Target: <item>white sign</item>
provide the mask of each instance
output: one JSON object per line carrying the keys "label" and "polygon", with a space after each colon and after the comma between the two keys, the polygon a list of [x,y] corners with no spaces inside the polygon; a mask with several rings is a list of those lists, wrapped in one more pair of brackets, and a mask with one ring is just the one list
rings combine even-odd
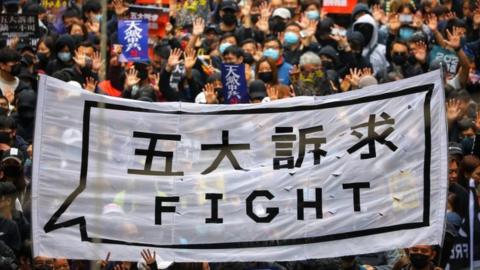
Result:
{"label": "white sign", "polygon": [[260,104],[224,105],[205,105],[181,103],[147,103],[96,95],[46,76],[41,77],[36,120],[33,181],[33,239],[35,255],[84,259],[101,259],[111,250],[113,260],[139,260],[142,248],[154,248],[163,260],[174,261],[269,261],[332,257],[381,251],[411,246],[420,243],[438,244],[442,242],[447,188],[447,134],[442,83],[438,71],[409,79],[327,97],[300,97]]}

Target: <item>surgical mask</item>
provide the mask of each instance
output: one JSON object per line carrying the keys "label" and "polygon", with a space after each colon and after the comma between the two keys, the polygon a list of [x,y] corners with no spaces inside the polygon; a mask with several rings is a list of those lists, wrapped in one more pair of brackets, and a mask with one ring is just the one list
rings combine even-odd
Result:
{"label": "surgical mask", "polygon": [[57,55],[59,59],[63,62],[67,62],[71,60],[71,53],[69,52],[59,52]]}
{"label": "surgical mask", "polygon": [[299,39],[299,37],[293,32],[286,32],[284,37],[284,41],[285,45],[289,46],[290,45],[294,45],[298,43]]}
{"label": "surgical mask", "polygon": [[414,33],[414,29],[413,29],[409,27],[402,27],[399,31],[399,38],[402,40],[406,41],[410,40]]}
{"label": "surgical mask", "polygon": [[313,10],[311,11],[307,11],[306,14],[308,19],[311,20],[318,20],[320,17],[319,12],[317,10]]}
{"label": "surgical mask", "polygon": [[223,54],[226,49],[231,46],[233,45],[227,42],[224,43],[222,43],[219,48],[220,53]]}
{"label": "surgical mask", "polygon": [[426,267],[429,263],[429,258],[427,255],[416,253],[411,253],[409,257],[412,265],[415,269],[422,269]]}
{"label": "surgical mask", "polygon": [[96,21],[100,22],[102,18],[102,14],[99,14],[95,15],[95,17]]}
{"label": "surgical mask", "polygon": [[275,61],[277,61],[279,57],[279,52],[278,50],[269,48],[270,49],[266,49],[263,53],[263,56],[270,58]]}

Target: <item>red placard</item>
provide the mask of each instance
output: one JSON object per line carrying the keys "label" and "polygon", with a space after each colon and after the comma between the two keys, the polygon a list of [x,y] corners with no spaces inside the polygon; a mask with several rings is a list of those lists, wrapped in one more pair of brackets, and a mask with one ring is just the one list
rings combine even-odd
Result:
{"label": "red placard", "polygon": [[357,3],[357,0],[324,0],[323,3],[323,11],[327,13],[342,14],[347,14],[352,13],[352,12],[354,8]]}

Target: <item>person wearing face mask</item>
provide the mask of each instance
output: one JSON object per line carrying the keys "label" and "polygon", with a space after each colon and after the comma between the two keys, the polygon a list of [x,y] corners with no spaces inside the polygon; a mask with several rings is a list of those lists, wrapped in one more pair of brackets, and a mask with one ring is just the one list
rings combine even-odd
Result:
{"label": "person wearing face mask", "polygon": [[75,42],[73,38],[69,35],[61,35],[55,43],[55,58],[49,61],[46,68],[46,74],[51,75],[56,71],[73,66],[73,54],[75,46]]}
{"label": "person wearing face mask", "polygon": [[83,5],[82,10],[84,18],[85,21],[90,22],[95,22],[99,23],[102,18],[101,9],[101,4],[97,1],[93,0],[89,0]]}
{"label": "person wearing face mask", "polygon": [[307,0],[309,1],[305,1],[302,6],[302,11],[307,19],[315,21],[319,21],[320,19],[320,11],[321,6],[320,2],[319,2],[315,0]]}
{"label": "person wearing face mask", "polygon": [[279,83],[286,85],[290,85],[290,72],[292,68],[291,64],[285,61],[283,57],[283,52],[282,48],[281,43],[276,37],[272,36],[266,38],[263,44],[264,49],[263,56],[272,59],[276,63],[277,67],[277,71]]}
{"label": "person wearing face mask", "polygon": [[327,70],[336,70],[337,65],[339,60],[338,55],[338,53],[333,47],[329,46],[325,46],[319,51],[318,55],[319,55],[321,60],[322,66],[322,67],[326,73]]}
{"label": "person wearing face mask", "polygon": [[397,72],[401,72],[405,78],[407,78],[418,75],[423,73],[423,71],[419,65],[416,65],[416,60],[412,58],[411,54],[409,53],[409,49],[408,45],[404,42],[400,40],[395,40],[392,44],[388,58],[392,64],[389,68],[388,72],[396,71]]}
{"label": "person wearing face mask", "polygon": [[316,51],[318,48],[318,44],[308,42],[309,38],[304,36],[301,26],[296,22],[290,22],[287,26],[285,31],[283,35],[283,54],[285,61],[293,65],[297,65],[302,54],[308,51]]}
{"label": "person wearing face mask", "polygon": [[427,245],[417,245],[410,248],[406,249],[406,253],[409,260],[409,263],[398,269],[401,270],[430,270],[439,269],[441,268],[436,268],[433,262],[436,256],[436,252],[433,246]]}
{"label": "person wearing face mask", "polygon": [[344,77],[348,74],[350,69],[355,68],[372,68],[368,60],[362,54],[363,49],[365,40],[363,36],[360,32],[352,31],[348,31],[346,37],[338,36],[337,41],[338,44],[337,48],[339,55],[339,62],[343,64],[337,70],[340,77]]}
{"label": "person wearing face mask", "polygon": [[277,68],[275,63],[272,59],[264,57],[262,57],[258,62],[256,66],[255,75],[256,73],[256,79],[259,80],[263,81],[264,83],[274,87],[278,85],[278,79]]}
{"label": "person wearing face mask", "polygon": [[284,32],[286,28],[286,26],[288,22],[291,18],[291,14],[289,10],[285,8],[279,8],[275,9],[269,21],[269,28],[272,34],[276,34]]}
{"label": "person wearing face mask", "polygon": [[16,51],[9,48],[4,48],[0,50],[0,86],[1,94],[9,99],[10,102],[13,101],[13,97],[18,90],[23,87],[23,82],[17,77],[20,73],[21,69],[21,64],[20,62],[21,58],[20,54]]}
{"label": "person wearing face mask", "polygon": [[361,32],[365,40],[365,45],[362,52],[362,56],[369,60],[372,66],[375,75],[379,75],[383,74],[388,67],[389,63],[386,58],[386,49],[385,45],[378,43],[378,25],[374,18],[370,15],[369,10],[367,6],[365,11],[365,8],[366,5],[361,3],[356,5],[352,14],[352,16],[355,20],[353,24],[353,31]]}
{"label": "person wearing face mask", "polygon": [[332,88],[332,86],[327,79],[326,73],[322,69],[322,62],[319,56],[312,52],[306,52],[300,57],[299,68],[298,74],[297,74],[292,78],[293,82],[293,86],[296,96],[322,96],[331,94],[335,91]]}

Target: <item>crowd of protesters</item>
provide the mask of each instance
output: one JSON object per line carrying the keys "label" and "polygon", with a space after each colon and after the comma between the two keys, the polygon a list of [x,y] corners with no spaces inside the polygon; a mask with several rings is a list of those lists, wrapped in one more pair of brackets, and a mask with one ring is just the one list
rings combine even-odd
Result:
{"label": "crowd of protesters", "polygon": [[[450,269],[460,269],[469,265],[452,266],[451,259],[456,258],[454,245],[459,234],[468,222],[469,179],[474,179],[473,192],[480,193],[480,115],[476,104],[480,101],[480,2],[469,0],[360,0],[349,15],[325,14],[320,0],[188,0],[184,2],[170,1],[169,18],[163,37],[150,36],[149,61],[132,63],[124,61],[122,44],[118,39],[118,21],[130,18],[129,0],[109,0],[105,14],[99,0],[73,0],[62,7],[46,8],[34,0],[2,0],[2,13],[34,15],[38,17],[39,31],[37,44],[17,38],[0,39],[0,269],[91,269],[96,268],[120,270],[133,269],[403,269],[417,270],[443,268],[450,263]],[[177,101],[216,104],[225,103],[220,71],[222,64],[244,64],[250,103],[267,102],[297,96],[318,96],[350,91],[381,83],[404,79],[440,68],[444,80],[449,135],[449,192],[444,246],[419,245],[403,250],[392,250],[379,253],[328,259],[290,262],[214,263],[169,263],[159,260],[154,250],[145,250],[139,255],[139,262],[93,262],[41,257],[32,258],[30,212],[32,150],[38,75],[45,74],[99,94],[151,102]],[[101,39],[106,36],[107,55],[101,53]],[[480,234],[480,221],[475,221],[475,232]],[[480,238],[475,238],[476,250],[480,252]],[[475,210],[477,214],[479,202],[475,196]]]}

